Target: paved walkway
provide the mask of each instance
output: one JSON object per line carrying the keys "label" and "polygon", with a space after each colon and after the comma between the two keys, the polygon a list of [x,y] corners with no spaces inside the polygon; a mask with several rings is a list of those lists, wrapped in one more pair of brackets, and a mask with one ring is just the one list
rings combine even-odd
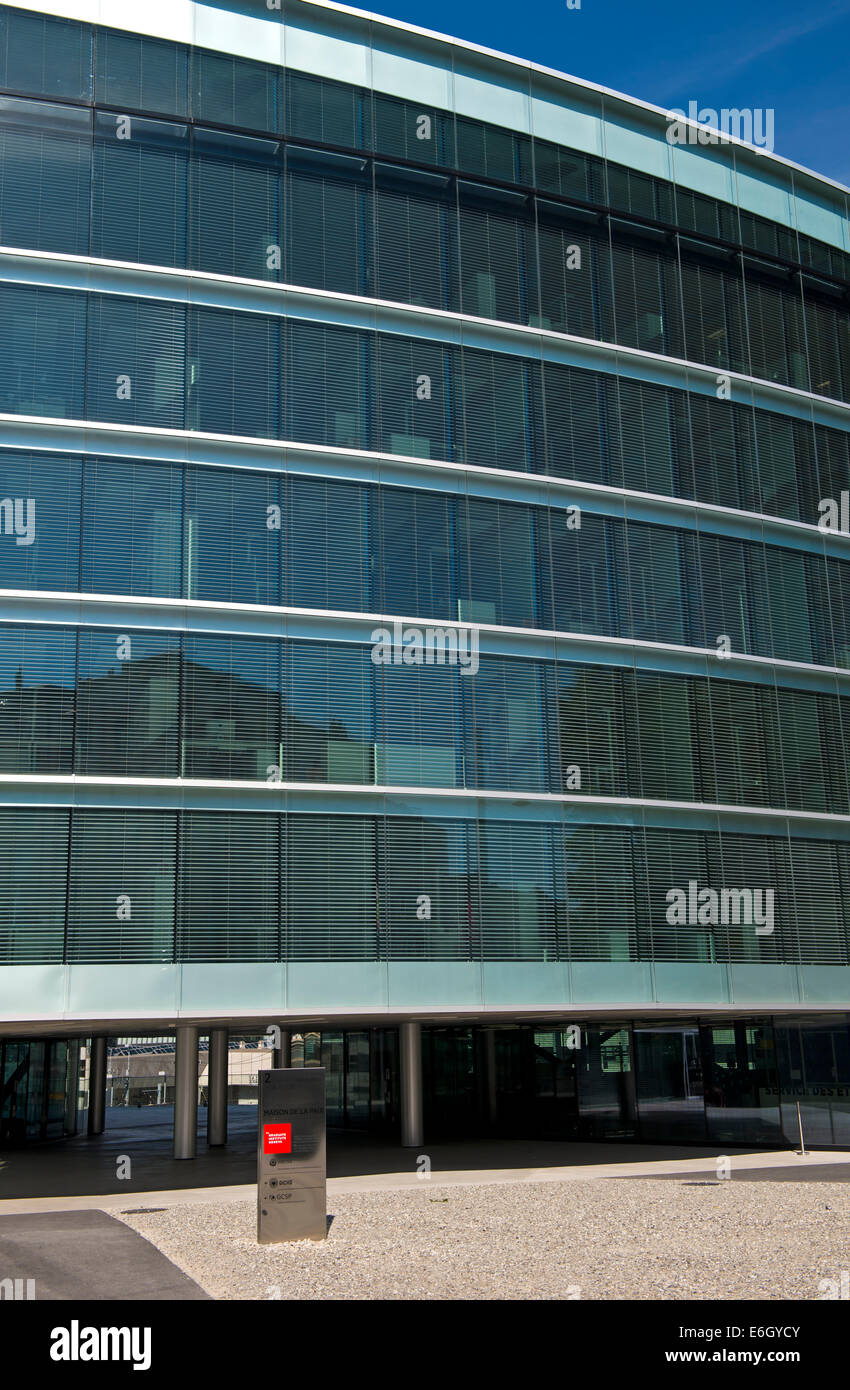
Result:
{"label": "paved walkway", "polygon": [[[25,1192],[17,1192],[24,1174],[0,1171],[0,1192],[9,1194],[0,1203],[0,1231],[5,1214],[96,1209],[109,1211],[172,1206],[184,1203],[240,1201],[256,1195],[254,1127],[246,1154],[245,1135],[233,1137],[233,1151],[204,1152],[193,1162],[177,1162],[153,1140],[149,1153],[137,1134],[127,1131],[54,1150],[41,1175],[50,1179],[46,1185],[29,1178]],[[431,1162],[430,1186],[578,1180],[626,1177],[716,1179],[717,1149],[633,1144],[474,1140],[465,1142],[422,1147]],[[418,1151],[357,1136],[330,1134],[328,1146],[328,1193],[389,1191],[425,1185],[417,1170]],[[728,1148],[732,1178],[789,1181],[820,1179],[850,1181],[850,1152],[816,1151],[803,1158],[786,1149],[771,1151]],[[115,1153],[137,1154],[132,1181],[116,1179]]]}
{"label": "paved walkway", "polygon": [[29,1280],[34,1281],[35,1300],[83,1300],[114,1301],[119,1289],[121,1301],[156,1300],[206,1300],[210,1296],[154,1246],[125,1223],[101,1210],[76,1210],[7,1215],[0,1222],[0,1276],[22,1280],[25,1291]]}

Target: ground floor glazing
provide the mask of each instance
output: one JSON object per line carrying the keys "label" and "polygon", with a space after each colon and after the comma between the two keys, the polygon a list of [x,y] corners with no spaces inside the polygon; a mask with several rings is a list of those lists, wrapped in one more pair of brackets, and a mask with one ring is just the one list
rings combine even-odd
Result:
{"label": "ground floor glazing", "polygon": [[[421,1026],[420,1102],[424,1141],[480,1137],[778,1146],[799,1144],[801,1123],[806,1145],[850,1149],[850,1015],[789,1018],[760,1017],[505,1023]],[[255,1104],[258,1072],[276,1063],[325,1067],[328,1127],[400,1136],[406,1076],[398,1027],[312,1028],[301,1025],[286,1035],[287,1054],[274,1053],[268,1035],[230,1032],[228,1043],[227,1102]],[[0,1038],[0,1146],[9,1147],[73,1135],[83,1125],[91,1100],[90,1039],[76,1039]],[[109,1038],[103,1100],[106,1107],[162,1107],[175,1099],[174,1036],[139,1039],[122,1036]],[[207,1038],[198,1037],[198,1100],[204,1106],[209,1079]]]}

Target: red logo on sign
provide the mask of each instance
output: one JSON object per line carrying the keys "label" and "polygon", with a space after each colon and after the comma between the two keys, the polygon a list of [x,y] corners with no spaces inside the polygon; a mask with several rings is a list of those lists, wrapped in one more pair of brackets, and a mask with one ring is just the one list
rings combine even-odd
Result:
{"label": "red logo on sign", "polygon": [[292,1153],[292,1126],[288,1124],[273,1124],[264,1126],[264,1154]]}

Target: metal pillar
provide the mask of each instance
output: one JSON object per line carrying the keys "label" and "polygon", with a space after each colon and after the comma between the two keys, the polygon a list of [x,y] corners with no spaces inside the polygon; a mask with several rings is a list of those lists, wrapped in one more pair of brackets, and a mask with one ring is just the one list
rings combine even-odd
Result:
{"label": "metal pillar", "polygon": [[98,1135],[104,1133],[105,1123],[105,1110],[107,1067],[107,1048],[108,1040],[106,1036],[92,1037],[89,1061],[89,1097],[87,1130],[89,1135]]}
{"label": "metal pillar", "polygon": [[289,1068],[291,1065],[291,1032],[287,1029],[280,1028],[280,1047],[275,1049],[273,1062],[275,1068]]}
{"label": "metal pillar", "polygon": [[228,1039],[228,1031],[224,1028],[211,1029],[209,1035],[208,1066],[208,1089],[207,1142],[209,1146],[222,1146],[226,1144],[227,1136]]}
{"label": "metal pillar", "polygon": [[176,1031],[175,1066],[174,1143],[173,1151],[175,1159],[194,1159],[196,1155],[197,1129],[198,1063],[198,1028],[193,1026],[181,1026]]}
{"label": "metal pillar", "polygon": [[495,1126],[498,1118],[497,1089],[496,1040],[496,1034],[494,1029],[485,1029],[484,1053],[485,1061],[487,1119],[490,1126]]}
{"label": "metal pillar", "polygon": [[401,1024],[399,1029],[400,1051],[401,1137],[402,1147],[421,1147],[424,1140],[423,1119],[421,1026],[418,1022],[409,1021]]}

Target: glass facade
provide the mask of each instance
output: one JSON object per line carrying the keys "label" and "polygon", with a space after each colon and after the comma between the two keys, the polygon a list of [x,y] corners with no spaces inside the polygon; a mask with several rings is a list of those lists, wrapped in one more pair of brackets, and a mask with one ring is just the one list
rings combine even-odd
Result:
{"label": "glass facade", "polygon": [[[380,1019],[422,1017],[426,1124],[433,1135],[489,1132],[728,1143],[787,1142],[798,1099],[816,1143],[847,1144],[850,973],[850,525],[822,529],[823,508],[850,493],[850,224],[846,190],[738,144],[699,153],[671,146],[658,114],[536,69],[297,0],[187,7],[186,33],[157,11],[126,30],[120,6],[104,0],[94,25],[68,1],[61,16],[0,5],[0,525],[0,1012],[20,996],[84,1025],[115,998],[114,1033],[131,1034],[132,1018],[227,1017],[238,1027],[285,1014],[298,1022],[295,1064],[326,1066],[333,1126],[393,1130],[399,1116],[399,1034]],[[74,1043],[0,1041],[6,1141],[54,1137]],[[391,663],[376,661],[376,628],[393,625],[475,638],[475,663],[414,661],[399,638]]]}
{"label": "glass facade", "polygon": [[77,1103],[80,1065],[80,1040],[7,1039],[0,1041],[0,1147],[16,1147],[24,1143],[59,1139],[76,1133],[78,1117]]}

